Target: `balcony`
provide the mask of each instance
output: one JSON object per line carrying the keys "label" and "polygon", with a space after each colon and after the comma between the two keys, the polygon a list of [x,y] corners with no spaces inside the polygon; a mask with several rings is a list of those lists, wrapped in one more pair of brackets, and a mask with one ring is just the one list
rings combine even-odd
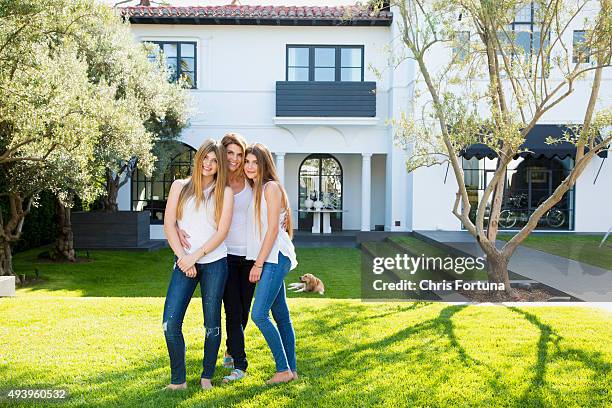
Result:
{"label": "balcony", "polygon": [[325,123],[337,122],[341,124],[375,124],[378,120],[376,116],[376,82],[325,82],[303,81],[277,81],[276,86],[276,114],[275,123],[279,124],[288,123],[313,123],[309,118],[318,118]]}

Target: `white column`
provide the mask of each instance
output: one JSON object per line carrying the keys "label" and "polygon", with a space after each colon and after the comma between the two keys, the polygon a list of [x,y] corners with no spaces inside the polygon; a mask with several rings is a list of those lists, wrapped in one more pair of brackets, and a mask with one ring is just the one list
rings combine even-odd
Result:
{"label": "white column", "polygon": [[[406,160],[408,152],[398,146],[395,142],[395,135],[398,129],[397,125],[388,127],[386,167],[385,231],[403,231],[412,230],[413,220],[413,173],[406,173]],[[413,59],[405,59],[402,63],[389,72],[389,97],[388,114],[397,119],[401,117],[402,113],[410,117],[420,118],[420,110],[413,112],[413,107],[415,80],[418,69]],[[401,27],[395,24],[391,28],[392,48],[398,47],[404,49],[401,36]],[[393,6],[392,11],[400,12],[399,6]]]}
{"label": "white column", "polygon": [[371,153],[362,153],[362,194],[361,217],[361,231],[370,231],[371,196]]}
{"label": "white column", "polygon": [[283,152],[278,152],[276,153],[275,154],[275,162],[277,174],[279,178],[280,182],[280,183],[284,185],[285,177],[285,153]]}

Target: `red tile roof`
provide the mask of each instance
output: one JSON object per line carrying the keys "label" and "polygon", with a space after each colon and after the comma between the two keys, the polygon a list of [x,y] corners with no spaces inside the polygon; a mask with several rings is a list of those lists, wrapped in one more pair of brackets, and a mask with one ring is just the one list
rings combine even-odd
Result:
{"label": "red tile roof", "polygon": [[242,21],[251,20],[258,24],[288,24],[305,23],[310,24],[314,22],[338,24],[381,25],[391,25],[392,13],[388,11],[374,11],[366,7],[357,5],[332,7],[324,6],[261,6],[243,5],[235,6],[227,5],[225,6],[198,6],[184,7],[162,6],[148,7],[144,6],[126,7],[120,8],[121,14],[136,23],[140,22],[155,23],[168,23],[170,19],[177,23],[230,24],[238,24]]}

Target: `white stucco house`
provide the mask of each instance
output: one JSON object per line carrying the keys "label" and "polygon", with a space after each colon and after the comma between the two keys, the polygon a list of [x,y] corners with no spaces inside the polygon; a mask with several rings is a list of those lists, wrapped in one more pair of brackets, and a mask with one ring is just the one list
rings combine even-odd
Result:
{"label": "white stucco house", "polygon": [[[388,59],[386,47],[397,44],[398,31],[392,9],[375,14],[360,12],[347,23],[343,7],[246,6],[152,7],[123,7],[120,12],[129,19],[136,40],[158,43],[178,76],[189,77],[193,84],[192,94],[196,104],[190,127],[184,131],[181,140],[185,145],[185,153],[176,158],[164,177],[153,180],[136,173],[120,192],[119,201],[121,210],[148,210],[152,211],[151,238],[162,238],[162,212],[173,175],[187,173],[192,152],[207,138],[220,138],[228,131],[242,133],[249,142],[264,142],[274,154],[278,171],[290,198],[296,228],[310,231],[320,213],[305,212],[307,198],[320,199],[331,211],[331,229],[369,231],[462,230],[461,224],[451,213],[456,187],[453,177],[446,177],[446,166],[436,166],[407,173],[405,169],[406,151],[394,144],[394,129],[387,121],[409,108],[415,85],[415,67],[408,61],[393,69],[384,69]],[[543,223],[540,230],[607,231],[612,222],[612,164],[598,156],[583,174],[573,191]],[[573,165],[571,152],[543,151],[532,157],[517,159],[508,175],[509,190],[507,201],[515,215],[513,228],[520,226],[521,218],[559,183],[564,170]],[[588,94],[588,83],[576,84],[575,94],[543,118],[541,125],[563,124],[569,120],[580,121]],[[462,159],[475,201],[492,162],[486,152],[474,151]],[[600,92],[602,100],[612,101],[609,71]],[[434,54],[441,59],[447,58],[453,50],[442,47]],[[383,68],[378,78],[369,67]]]}

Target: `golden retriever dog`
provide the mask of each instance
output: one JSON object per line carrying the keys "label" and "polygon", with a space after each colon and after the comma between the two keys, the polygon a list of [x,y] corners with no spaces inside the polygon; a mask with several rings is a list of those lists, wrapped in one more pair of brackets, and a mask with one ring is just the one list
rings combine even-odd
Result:
{"label": "golden retriever dog", "polygon": [[318,278],[312,274],[308,273],[301,276],[299,282],[289,284],[289,290],[296,292],[317,292],[323,296],[325,290],[323,282]]}

